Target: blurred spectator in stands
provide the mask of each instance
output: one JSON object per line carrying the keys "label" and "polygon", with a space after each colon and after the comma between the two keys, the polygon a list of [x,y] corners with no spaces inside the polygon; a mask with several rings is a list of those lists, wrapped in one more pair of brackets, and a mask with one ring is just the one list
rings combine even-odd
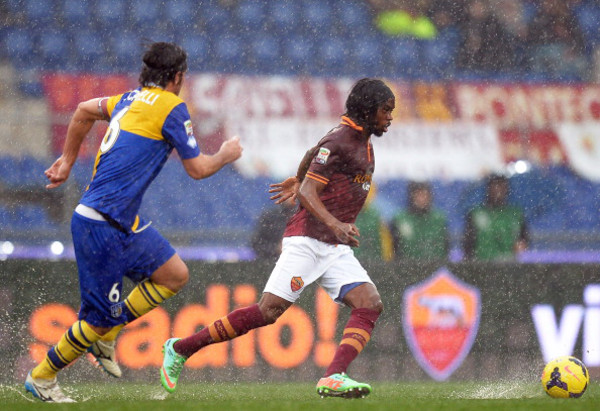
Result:
{"label": "blurred spectator in stands", "polygon": [[514,60],[513,61],[518,68],[524,68],[527,54],[526,50],[529,31],[525,7],[522,0],[505,0],[496,3],[493,12],[501,25],[504,32],[509,40]]}
{"label": "blurred spectator in stands", "polygon": [[359,239],[360,243],[359,247],[353,249],[356,257],[362,262],[366,260],[380,260],[389,261],[393,258],[392,238],[388,229],[374,203],[377,193],[377,189],[374,183],[371,183],[370,190],[364,205],[355,222],[355,224],[359,231],[360,235]]}
{"label": "blurred spectator in stands", "polygon": [[474,208],[467,214],[463,245],[465,258],[471,260],[491,260],[502,261],[514,260],[517,254],[525,250],[529,243],[527,227],[523,212],[519,207],[508,204],[509,188],[509,181],[506,177],[499,175],[490,175],[486,182],[486,197],[484,203]]}
{"label": "blurred spectator in stands", "polygon": [[251,241],[251,245],[256,255],[256,259],[277,259],[281,252],[283,234],[288,220],[294,213],[296,209],[296,204],[294,199],[288,199],[287,201],[268,209],[261,214],[254,230]]}
{"label": "blurred spectator in stands", "polygon": [[476,71],[494,72],[514,67],[514,46],[509,35],[498,19],[491,11],[491,7],[485,0],[470,0],[466,9],[466,16],[460,25],[460,32],[461,42],[457,62],[459,68]]}
{"label": "blurred spectator in stands", "polygon": [[528,41],[531,52],[531,69],[535,72],[561,76],[573,76],[580,79],[585,79],[588,63],[585,57],[585,47],[583,35],[579,28],[577,20],[573,12],[564,0],[541,0],[538,10],[530,25]]}
{"label": "blurred spectator in stands", "polygon": [[465,18],[466,15],[465,10],[468,0],[437,0],[433,2],[430,2],[426,13],[440,33],[448,29],[457,29]]}
{"label": "blurred spectator in stands", "polygon": [[426,15],[429,8],[429,0],[369,0],[376,14],[375,21],[375,26],[383,33],[391,37],[410,37],[418,39],[433,39],[438,35],[437,30],[431,19]]}
{"label": "blurred spectator in stands", "polygon": [[439,210],[433,208],[433,197],[430,184],[423,182],[410,182],[407,191],[407,208],[401,211],[393,218],[391,228],[393,238],[395,255],[397,259],[431,260],[447,260],[449,247],[449,237],[447,219],[444,213]]}

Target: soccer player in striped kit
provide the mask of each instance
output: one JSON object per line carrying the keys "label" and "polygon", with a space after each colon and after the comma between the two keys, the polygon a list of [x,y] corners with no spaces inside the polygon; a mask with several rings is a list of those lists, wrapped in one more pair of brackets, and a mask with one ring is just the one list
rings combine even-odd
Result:
{"label": "soccer player in striped kit", "polygon": [[160,370],[162,383],[167,392],[174,392],[184,363],[192,355],[207,345],[230,340],[244,334],[253,329],[274,323],[299,297],[306,286],[316,281],[336,302],[344,304],[352,309],[339,346],[330,365],[316,387],[318,395],[350,398],[367,396],[371,391],[370,385],[353,380],[346,373],[347,368],[369,341],[376,321],[383,309],[379,293],[365,270],[354,256],[351,248],[359,245],[359,233],[354,222],[369,192],[374,168],[374,158],[371,135],[382,136],[391,124],[395,101],[393,93],[380,79],[364,78],[354,85],[346,101],[346,111],[337,127],[332,130],[313,148],[307,152],[299,167],[298,174],[274,186],[274,198],[279,203],[295,196],[300,202],[300,207],[288,222],[284,235],[281,255],[266,285],[261,299],[257,304],[236,310],[193,335],[183,339],[171,338],[165,342],[163,365]]}
{"label": "soccer player in striped kit", "polygon": [[[114,357],[115,338],[124,325],[143,315],[177,293],[188,281],[188,268],[166,239],[138,214],[143,195],[150,184],[161,170],[172,150],[176,150],[187,173],[196,180],[208,177],[241,156],[242,148],[237,138],[225,141],[215,155],[201,154],[196,141],[186,104],[179,96],[187,68],[187,55],[182,48],[172,43],[160,42],[149,44],[144,54],[138,89],[107,98],[97,98],[80,103],[69,124],[63,153],[45,173],[49,181],[47,188],[58,187],[67,180],[83,140],[97,120],[111,121],[97,153],[92,179],[74,212],[71,227],[79,275],[81,302],[78,321],[72,325],[41,362],[27,375],[25,387],[34,397],[47,402],[73,402],[58,386],[56,374],[87,351],[92,353],[104,370],[114,377],[121,377],[121,371]],[[123,301],[121,294],[124,275],[138,284]]]}

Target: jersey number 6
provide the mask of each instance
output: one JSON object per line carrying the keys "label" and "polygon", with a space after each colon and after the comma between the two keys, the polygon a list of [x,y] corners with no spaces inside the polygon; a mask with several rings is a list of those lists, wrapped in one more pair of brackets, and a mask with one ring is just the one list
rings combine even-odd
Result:
{"label": "jersey number 6", "polygon": [[112,148],[116,141],[119,135],[120,131],[120,124],[119,122],[129,109],[130,107],[129,105],[118,112],[111,120],[108,128],[103,138],[101,143],[100,148],[101,153],[105,153]]}

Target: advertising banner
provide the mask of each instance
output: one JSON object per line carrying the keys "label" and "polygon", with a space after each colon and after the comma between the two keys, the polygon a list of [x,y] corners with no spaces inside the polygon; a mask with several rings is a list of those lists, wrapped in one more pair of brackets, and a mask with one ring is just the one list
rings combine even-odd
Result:
{"label": "advertising banner", "polygon": [[[499,172],[504,167],[498,137],[494,128],[485,125],[453,123],[447,125],[420,123],[412,123],[393,127],[381,138],[372,138],[376,163],[376,175],[378,180],[394,179],[400,176],[411,179],[432,179],[436,178],[474,180],[493,172]],[[285,120],[252,120],[240,122],[233,120],[226,128],[234,130],[228,134],[243,136],[244,155],[236,164],[243,174],[250,177],[262,174],[273,175],[280,179],[295,174],[299,163],[307,149],[313,146],[334,126],[338,124],[336,119],[318,119],[308,122],[298,119]]]}
{"label": "advertising banner", "polygon": [[[510,84],[401,82],[386,80],[396,96],[393,125],[383,139],[374,138],[377,160],[377,179],[477,179],[486,173],[497,171],[512,161],[525,160],[541,165],[569,163],[586,177],[597,179],[593,166],[598,158],[596,129],[600,123],[600,85],[536,85]],[[250,76],[198,73],[187,76],[181,95],[188,105],[197,139],[203,152],[211,154],[217,150],[224,139],[239,135],[245,148],[244,155],[237,165],[245,176],[267,175],[278,179],[293,173],[304,153],[338,123],[354,79],[346,78],[335,79],[273,76]],[[62,148],[69,119],[79,102],[90,98],[117,94],[137,86],[136,76],[73,74],[55,73],[44,76],[44,88],[51,113],[52,148],[57,154]],[[81,153],[82,157],[94,157],[106,127],[99,123],[85,142]]]}
{"label": "advertising banner", "polygon": [[566,123],[560,124],[557,129],[559,138],[570,161],[569,162],[576,172],[588,179],[596,182],[600,181],[600,123],[595,123],[587,122],[582,124]]}
{"label": "advertising banner", "polygon": [[445,268],[442,268],[428,279],[418,284],[410,286],[404,293],[403,316],[403,329],[410,349],[419,364],[431,377],[437,380],[446,380],[462,363],[470,351],[478,330],[481,308],[481,304],[479,290],[461,281]]}
{"label": "advertising banner", "polygon": [[[453,380],[502,379],[509,375],[518,375],[537,381],[547,358],[559,355],[573,355],[582,359],[594,377],[600,370],[600,292],[600,265],[474,264],[450,264],[444,267],[433,264],[372,263],[364,265],[380,291],[385,308],[366,347],[351,365],[352,374],[369,381],[382,380],[448,379]],[[332,358],[349,315],[349,309],[334,303],[315,286],[307,289],[298,301],[275,324],[255,330],[231,342],[211,346],[190,358],[186,364],[186,378],[207,381],[311,381],[320,376]],[[126,380],[156,380],[162,359],[161,348],[166,338],[187,336],[238,307],[249,305],[258,300],[272,267],[267,263],[189,263],[191,279],[182,292],[149,314],[125,327],[117,341],[116,352]],[[75,263],[68,261],[48,261],[0,260],[0,297],[3,307],[0,313],[0,350],[8,370],[0,375],[1,382],[21,382],[30,368],[39,361],[77,317],[79,295]],[[64,371],[77,378],[99,378],[90,362],[85,357]]]}

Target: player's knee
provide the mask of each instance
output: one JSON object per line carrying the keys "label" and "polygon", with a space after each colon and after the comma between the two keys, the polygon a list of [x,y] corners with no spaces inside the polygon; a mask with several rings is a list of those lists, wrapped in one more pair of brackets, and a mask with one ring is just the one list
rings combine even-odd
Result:
{"label": "player's knee", "polygon": [[189,279],[189,271],[186,265],[182,264],[182,265],[164,275],[157,277],[153,278],[154,282],[163,286],[176,293],[180,291],[187,283]]}
{"label": "player's knee", "polygon": [[373,296],[371,296],[365,303],[363,307],[376,312],[379,314],[383,313],[384,307],[383,303],[379,295],[378,294]]}
{"label": "player's knee", "polygon": [[179,291],[188,283],[189,279],[189,269],[185,265],[179,269],[173,276],[173,285],[174,289],[171,290],[177,292]]}
{"label": "player's knee", "polygon": [[375,300],[371,309],[379,313],[380,315],[384,310],[384,306],[382,300],[381,302],[381,298],[377,298],[376,302]]}

